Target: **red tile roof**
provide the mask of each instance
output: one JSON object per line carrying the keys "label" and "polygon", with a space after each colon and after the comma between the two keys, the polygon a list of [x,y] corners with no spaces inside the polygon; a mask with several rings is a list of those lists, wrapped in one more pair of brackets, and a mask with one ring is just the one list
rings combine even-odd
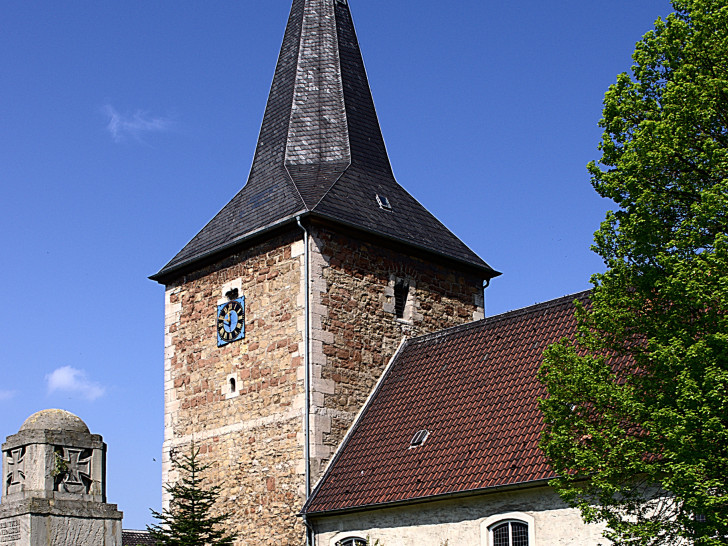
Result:
{"label": "red tile roof", "polygon": [[[407,341],[397,356],[304,509],[307,514],[344,510],[505,486],[547,479],[555,476],[537,445],[543,425],[537,401],[545,390],[536,378],[544,349],[550,344],[575,332],[574,300],[588,301],[585,292]],[[411,439],[420,430],[430,431],[422,446],[410,448]]]}

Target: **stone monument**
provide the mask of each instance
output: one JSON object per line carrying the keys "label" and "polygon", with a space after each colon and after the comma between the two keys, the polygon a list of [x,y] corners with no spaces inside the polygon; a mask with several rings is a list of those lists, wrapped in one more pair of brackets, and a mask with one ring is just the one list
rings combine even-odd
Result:
{"label": "stone monument", "polygon": [[106,504],[106,447],[100,435],[91,434],[86,424],[78,417],[64,410],[50,409],[35,413],[26,420],[17,434],[8,437],[2,448],[2,498],[0,504],[0,546],[122,546],[122,515],[115,504]]}

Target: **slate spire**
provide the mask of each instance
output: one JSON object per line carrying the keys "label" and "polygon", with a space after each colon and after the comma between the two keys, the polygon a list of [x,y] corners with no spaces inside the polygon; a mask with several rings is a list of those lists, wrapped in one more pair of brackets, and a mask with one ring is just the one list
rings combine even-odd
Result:
{"label": "slate spire", "polygon": [[[347,0],[293,0],[292,6],[269,96],[250,174],[246,186],[152,279],[163,281],[225,251],[269,230],[295,221],[296,216],[311,216],[390,239],[452,259],[480,270],[487,279],[498,274],[437,220],[399,185],[394,178],[382,136]],[[391,210],[380,205],[383,200],[391,204]]]}

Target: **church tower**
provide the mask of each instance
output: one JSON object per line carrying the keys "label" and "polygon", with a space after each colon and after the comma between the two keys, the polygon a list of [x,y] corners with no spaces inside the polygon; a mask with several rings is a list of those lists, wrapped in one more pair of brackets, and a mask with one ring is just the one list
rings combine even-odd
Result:
{"label": "church tower", "polygon": [[224,509],[232,514],[231,524],[239,534],[238,544],[257,545],[303,544],[306,532],[297,513],[404,336],[424,334],[484,317],[483,284],[499,274],[468,248],[395,181],[383,141],[347,0],[293,0],[249,178],[242,190],[152,279],[165,285],[165,426],[163,480],[175,480],[169,456],[196,446],[213,482],[221,485]]}

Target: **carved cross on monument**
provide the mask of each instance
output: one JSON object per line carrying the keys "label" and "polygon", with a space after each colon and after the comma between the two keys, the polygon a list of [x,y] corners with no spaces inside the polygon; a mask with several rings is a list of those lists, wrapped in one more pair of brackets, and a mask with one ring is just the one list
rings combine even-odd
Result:
{"label": "carved cross on monument", "polygon": [[41,545],[64,546],[122,546],[122,514],[115,505],[106,503],[105,444],[100,435],[92,434],[80,418],[64,410],[50,409],[32,414],[23,424],[17,434],[9,436],[0,449],[2,468],[0,475],[0,546]]}
{"label": "carved cross on monument", "polygon": [[57,452],[60,459],[59,464],[61,471],[58,477],[62,477],[60,481],[57,485],[58,490],[62,490],[71,493],[87,493],[90,485],[92,481],[91,476],[91,453],[89,450],[68,448],[58,448]]}
{"label": "carved cross on monument", "polygon": [[24,466],[25,447],[23,447],[13,449],[8,452],[7,462],[8,468],[7,482],[8,486],[17,485],[23,483],[25,479]]}

